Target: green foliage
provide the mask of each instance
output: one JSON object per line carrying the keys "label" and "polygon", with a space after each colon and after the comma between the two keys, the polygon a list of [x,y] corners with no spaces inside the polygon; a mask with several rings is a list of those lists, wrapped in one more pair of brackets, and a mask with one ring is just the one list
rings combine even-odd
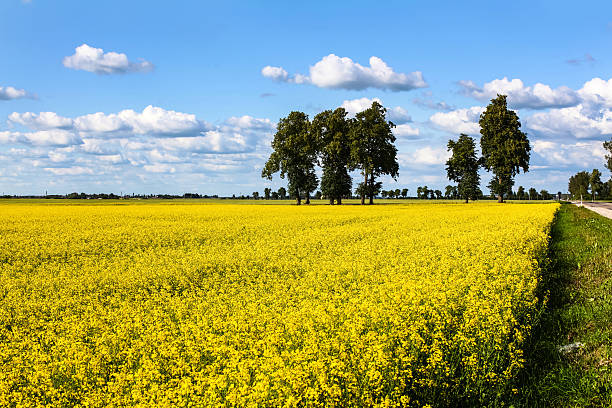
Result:
{"label": "green foliage", "polygon": [[360,195],[363,203],[367,195],[372,205],[373,198],[381,188],[376,186],[376,178],[382,175],[389,175],[395,179],[399,174],[399,165],[397,161],[397,149],[394,144],[396,139],[392,132],[392,128],[396,126],[391,122],[386,120],[386,109],[377,102],[373,102],[371,107],[357,114],[350,133],[350,165],[351,169],[359,169],[364,177],[364,181],[357,190],[356,194]]}
{"label": "green foliage", "polygon": [[320,113],[315,116],[311,125],[311,129],[313,136],[316,140],[323,170],[321,182],[321,191],[322,195],[330,199],[330,203],[336,202],[340,204],[343,197],[351,197],[352,180],[348,172],[348,167],[350,159],[350,142],[349,138],[350,134],[351,122],[347,117],[347,113],[344,108],[338,108],[334,111],[328,110]]}
{"label": "green foliage", "polygon": [[511,189],[514,183],[514,177],[522,170],[526,173],[529,169],[530,147],[527,135],[520,130],[521,124],[518,117],[514,111],[507,109],[506,95],[497,95],[487,107],[480,117],[481,149],[483,157],[483,166],[488,171],[492,171],[494,176],[488,187],[498,196],[498,202],[503,202],[503,198]]}
{"label": "green foliage", "polygon": [[605,156],[605,157],[607,161],[606,163],[606,167],[612,172],[612,138],[610,141],[606,142],[603,143],[604,148],[610,153]]}
{"label": "green foliage", "polygon": [[601,199],[601,194],[604,187],[601,179],[602,173],[597,169],[593,169],[589,177],[589,183],[591,190],[592,199],[595,200],[599,196]]}
{"label": "green foliage", "polygon": [[457,141],[449,140],[447,149],[453,153],[446,163],[447,176],[450,180],[458,183],[457,188],[458,196],[468,202],[469,198],[475,199],[477,196],[480,182],[480,178],[478,173],[479,165],[479,161],[476,154],[474,138],[462,133]]}
{"label": "green foliage", "polygon": [[318,183],[314,168],[317,161],[317,144],[310,131],[310,123],[307,115],[302,112],[293,111],[285,118],[281,118],[277,126],[277,131],[272,142],[273,151],[265,165],[262,171],[262,177],[271,179],[274,173],[280,172],[281,179],[287,177],[289,182],[289,194],[297,198],[297,204],[301,204],[301,198],[304,194],[308,204],[310,193],[316,189]]}
{"label": "green foliage", "polygon": [[568,189],[570,193],[575,199],[586,198],[590,184],[590,180],[591,174],[585,171],[582,171],[570,177],[568,185]]}

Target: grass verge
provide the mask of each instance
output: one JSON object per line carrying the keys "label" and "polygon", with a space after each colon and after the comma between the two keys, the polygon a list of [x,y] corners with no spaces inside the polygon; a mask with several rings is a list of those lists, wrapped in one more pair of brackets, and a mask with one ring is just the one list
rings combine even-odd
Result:
{"label": "grass verge", "polygon": [[612,221],[584,208],[566,204],[561,207],[551,231],[551,264],[544,276],[542,287],[548,292],[549,300],[526,356],[528,366],[519,380],[518,393],[512,404],[517,407],[612,407]]}

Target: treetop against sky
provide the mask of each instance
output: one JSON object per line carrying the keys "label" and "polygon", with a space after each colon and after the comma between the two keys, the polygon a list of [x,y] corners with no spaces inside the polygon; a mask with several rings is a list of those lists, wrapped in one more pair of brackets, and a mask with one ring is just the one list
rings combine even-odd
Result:
{"label": "treetop against sky", "polygon": [[[462,133],[479,138],[479,116],[497,92],[507,95],[508,107],[516,111],[532,146],[529,173],[517,175],[515,184],[566,192],[568,177],[580,170],[605,169],[603,142],[612,136],[612,62],[608,45],[612,37],[612,4],[601,0],[589,3],[518,1],[498,6],[485,1],[449,2],[434,5],[393,2],[374,8],[367,2],[313,2],[305,4],[238,2],[207,3],[201,2],[122,1],[88,2],[73,0],[4,0],[0,5],[0,118],[0,190],[12,194],[65,193],[69,191],[240,194],[286,184],[284,180],[267,181],[260,178],[279,119],[297,109],[313,117],[324,110],[344,107],[352,117],[377,101],[387,108],[388,119],[394,122],[399,165],[398,182],[383,176],[385,188],[408,187],[412,195],[419,184],[442,189],[448,183],[444,166],[449,156],[446,142]],[[481,185],[485,192],[491,175],[482,173]]]}

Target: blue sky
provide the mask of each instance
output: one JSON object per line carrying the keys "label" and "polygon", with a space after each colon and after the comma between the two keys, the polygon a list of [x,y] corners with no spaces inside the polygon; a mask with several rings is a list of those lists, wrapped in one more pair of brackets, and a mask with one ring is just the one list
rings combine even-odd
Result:
{"label": "blue sky", "polygon": [[[134,1],[2,0],[0,8],[0,194],[68,193],[74,191],[99,192],[245,194],[285,184],[283,180],[265,181],[258,176],[267,156],[276,121],[293,110],[302,110],[312,116],[322,110],[343,106],[355,112],[378,98],[389,110],[390,118],[397,123],[400,175],[399,180],[384,179],[384,189],[408,187],[413,194],[419,184],[442,189],[448,183],[445,177],[446,142],[464,132],[478,137],[477,117],[496,92],[508,93],[511,107],[517,110],[532,145],[531,172],[517,177],[516,185],[566,192],[568,176],[582,169],[604,168],[602,141],[612,136],[612,60],[609,53],[612,36],[612,4],[608,2],[425,2],[386,2],[382,7],[369,2],[268,2]],[[490,177],[483,173],[483,187]]]}

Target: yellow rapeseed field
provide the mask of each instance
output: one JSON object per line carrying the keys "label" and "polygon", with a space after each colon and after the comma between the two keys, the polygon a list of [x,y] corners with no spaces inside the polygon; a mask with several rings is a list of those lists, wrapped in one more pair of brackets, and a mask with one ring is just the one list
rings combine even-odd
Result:
{"label": "yellow rapeseed field", "polygon": [[505,205],[479,203],[475,204],[409,204],[365,206],[202,205],[66,205],[6,204],[0,206],[0,406],[211,406],[407,406],[469,404],[490,399],[505,389],[524,363],[522,349],[538,308],[535,294],[556,204]]}

